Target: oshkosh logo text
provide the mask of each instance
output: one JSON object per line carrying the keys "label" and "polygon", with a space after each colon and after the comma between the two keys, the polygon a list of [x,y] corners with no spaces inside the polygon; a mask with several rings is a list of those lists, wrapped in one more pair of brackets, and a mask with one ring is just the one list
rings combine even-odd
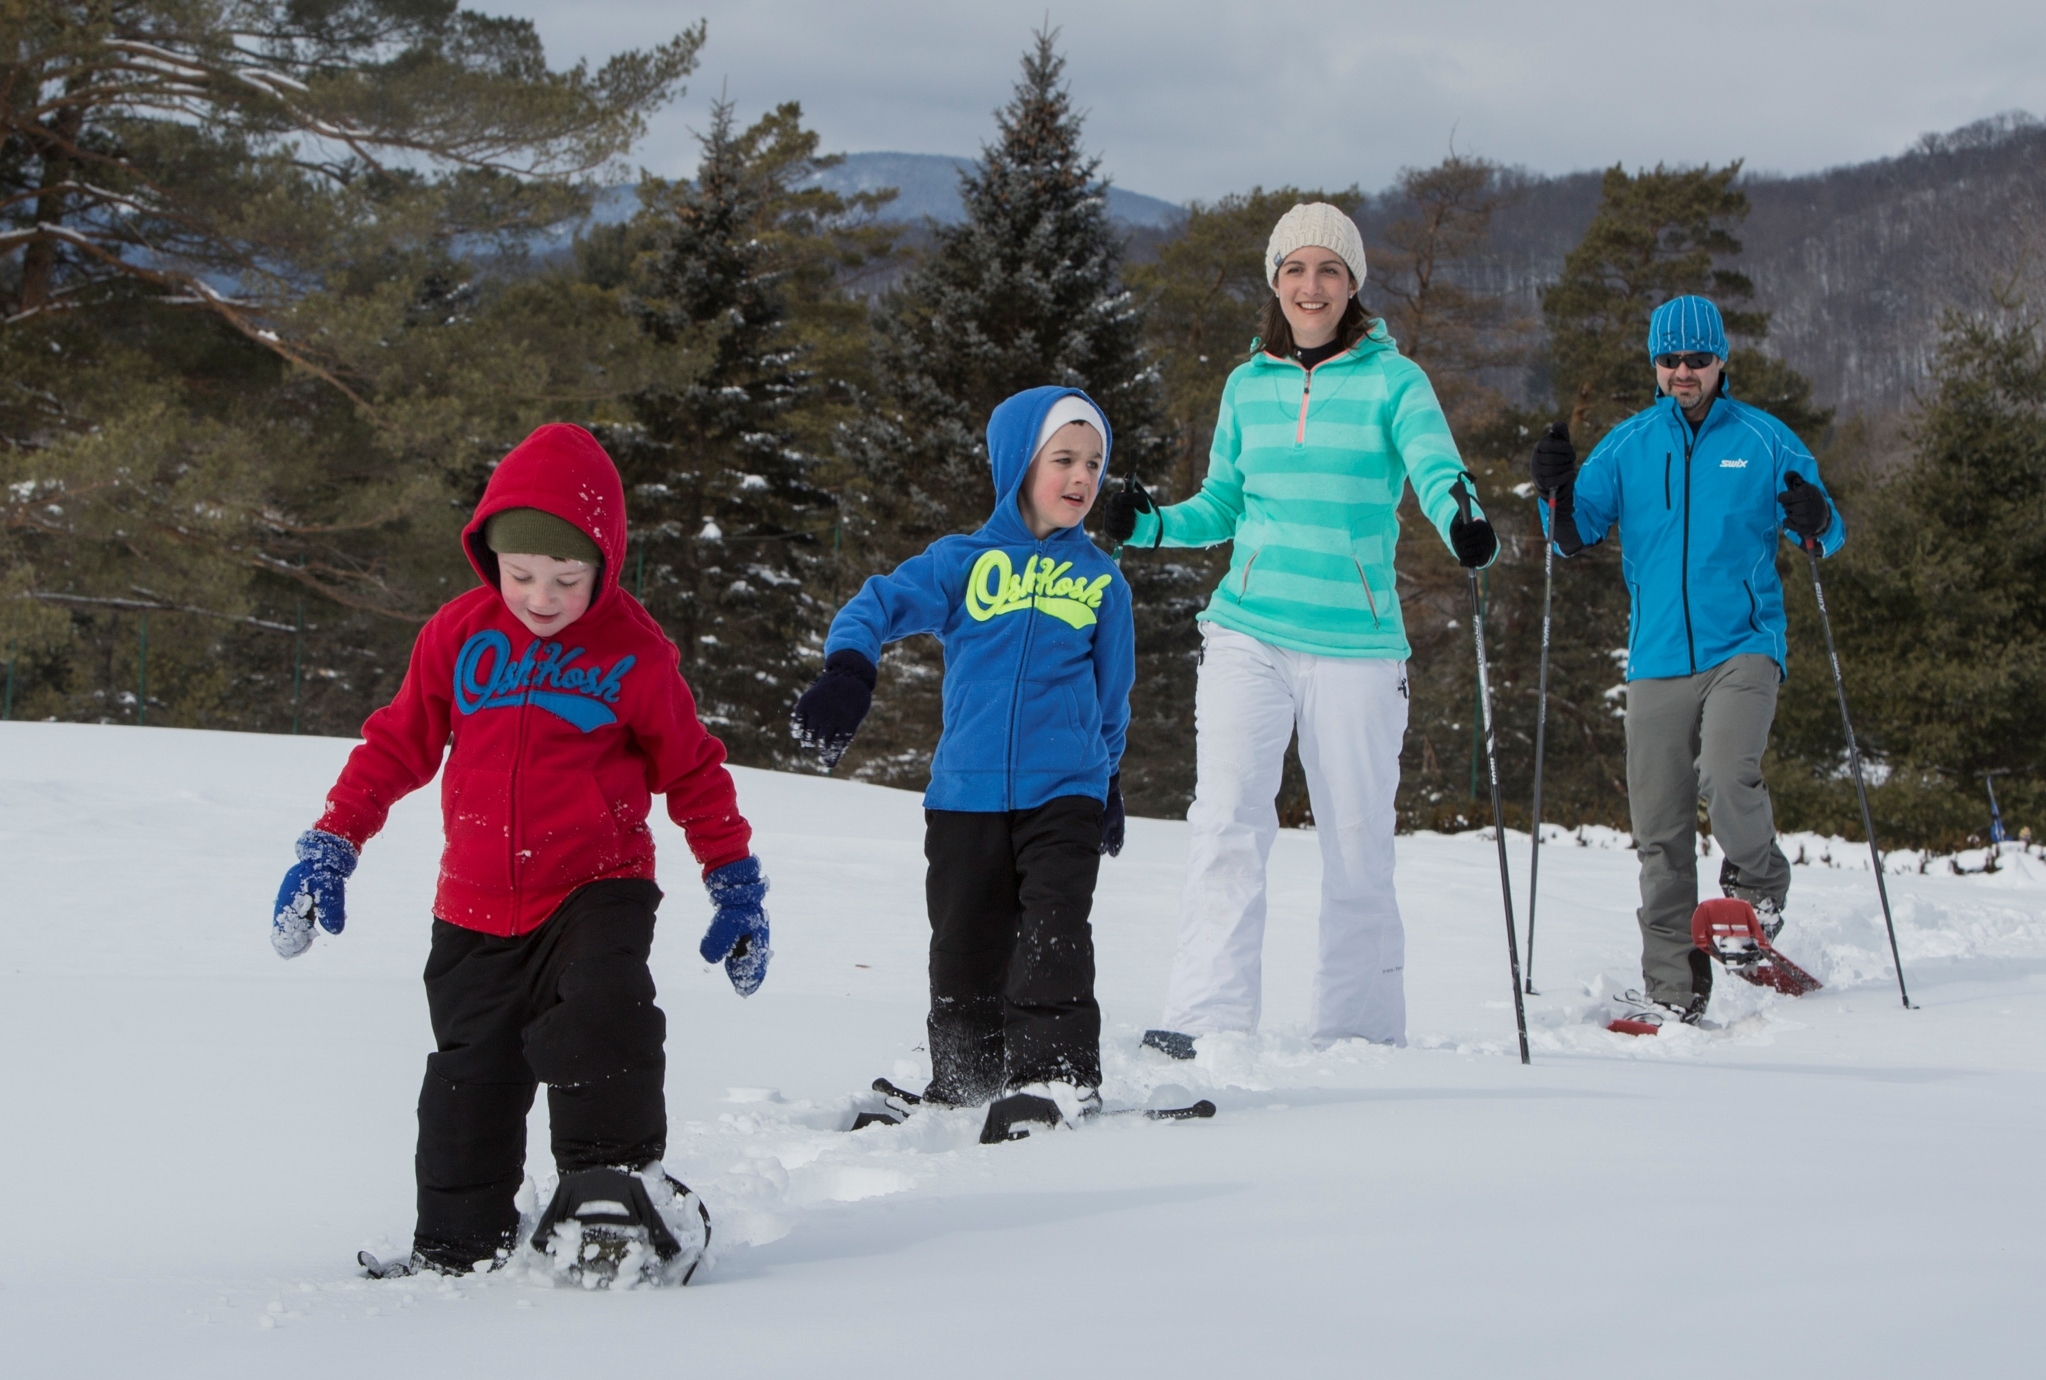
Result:
{"label": "oshkosh logo text", "polygon": [[1021,575],[1015,574],[1010,556],[999,548],[982,553],[971,570],[966,593],[967,612],[975,620],[984,622],[996,616],[1035,608],[1078,629],[1094,624],[1105,590],[1114,577],[1104,573],[1091,581],[1067,575],[1072,562],[1055,563],[1050,557],[1031,556]]}
{"label": "oshkosh logo text", "polygon": [[1721,459],[1720,468],[1733,469],[1743,469],[1747,467],[1748,461],[1744,458],[1735,458],[1731,459]]}
{"label": "oshkosh logo text", "polygon": [[518,660],[512,661],[510,639],[500,631],[488,630],[473,634],[461,647],[453,674],[455,706],[465,717],[481,710],[516,707],[528,703],[559,716],[585,733],[617,721],[609,706],[617,703],[624,677],[637,660],[628,654],[607,670],[597,663],[575,665],[586,653],[581,647],[565,652],[561,643],[533,641]]}

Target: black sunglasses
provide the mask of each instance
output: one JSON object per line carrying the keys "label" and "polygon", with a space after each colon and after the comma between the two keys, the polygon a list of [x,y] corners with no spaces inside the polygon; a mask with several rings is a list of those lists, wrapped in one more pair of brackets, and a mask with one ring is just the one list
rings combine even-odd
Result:
{"label": "black sunglasses", "polygon": [[1684,366],[1694,371],[1702,371],[1718,360],[1718,355],[1702,352],[1664,354],[1656,356],[1653,361],[1657,367],[1674,370]]}

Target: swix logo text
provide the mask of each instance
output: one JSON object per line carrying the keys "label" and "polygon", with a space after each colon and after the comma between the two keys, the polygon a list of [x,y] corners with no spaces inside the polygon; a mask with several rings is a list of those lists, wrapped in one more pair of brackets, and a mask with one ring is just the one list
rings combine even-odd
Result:
{"label": "swix logo text", "polygon": [[466,716],[488,709],[511,708],[529,703],[558,716],[586,733],[618,721],[612,709],[621,694],[622,680],[637,660],[625,655],[608,669],[597,663],[581,661],[586,651],[581,646],[565,652],[561,643],[533,640],[519,659],[512,660],[510,639],[502,632],[488,629],[474,634],[462,645],[454,669],[453,688],[457,711]]}
{"label": "swix logo text", "polygon": [[1745,469],[1748,463],[1745,458],[1730,458],[1720,460],[1720,467],[1730,469]]}
{"label": "swix logo text", "polygon": [[985,622],[999,615],[1035,609],[1079,629],[1095,624],[1104,593],[1114,577],[1107,573],[1090,580],[1069,574],[1072,562],[1055,562],[1051,558],[1032,555],[1020,575],[1015,572],[1009,554],[998,548],[985,551],[972,566],[966,591],[966,611],[974,620]]}

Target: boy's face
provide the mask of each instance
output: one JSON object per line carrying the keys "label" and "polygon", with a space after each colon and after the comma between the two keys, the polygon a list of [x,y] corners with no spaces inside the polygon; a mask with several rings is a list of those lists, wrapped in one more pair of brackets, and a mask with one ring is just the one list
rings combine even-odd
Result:
{"label": "boy's face", "polygon": [[1034,537],[1041,539],[1056,530],[1074,528],[1085,519],[1097,496],[1103,462],[1102,438],[1092,425],[1075,420],[1057,429],[1033,458],[1018,495],[1023,516]]}
{"label": "boy's face", "polygon": [[555,635],[571,625],[588,610],[598,573],[595,567],[582,561],[562,560],[543,555],[499,553],[501,595],[514,615],[532,634],[543,637]]}

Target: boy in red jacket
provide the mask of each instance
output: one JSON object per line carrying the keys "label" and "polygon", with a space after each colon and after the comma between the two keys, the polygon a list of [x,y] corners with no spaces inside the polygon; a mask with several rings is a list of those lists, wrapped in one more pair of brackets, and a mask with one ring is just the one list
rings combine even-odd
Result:
{"label": "boy in red jacket", "polygon": [[717,911],[699,952],[724,966],[742,997],[758,989],[770,955],[764,880],[719,742],[699,723],[674,644],[616,578],[626,546],[625,494],[615,465],[588,431],[558,423],[539,428],[499,464],[462,539],[483,584],[448,603],[422,628],[396,699],[370,717],[314,828],[300,838],[273,917],[273,947],[287,959],[311,945],[315,922],[335,935],[345,926],[344,882],[394,802],[440,774],[445,837],[425,980],[437,1052],[429,1056],[418,1108],[417,1221],[411,1267],[456,1273],[507,1260],[518,1239],[528,1108],[544,1081],[560,1187],[532,1237],[564,1273],[581,1271],[585,1257],[601,1272],[685,1280],[709,1238],[701,1203],[665,1174],[664,1020],[647,964],[659,900],[648,811],[657,792],[684,831]]}

